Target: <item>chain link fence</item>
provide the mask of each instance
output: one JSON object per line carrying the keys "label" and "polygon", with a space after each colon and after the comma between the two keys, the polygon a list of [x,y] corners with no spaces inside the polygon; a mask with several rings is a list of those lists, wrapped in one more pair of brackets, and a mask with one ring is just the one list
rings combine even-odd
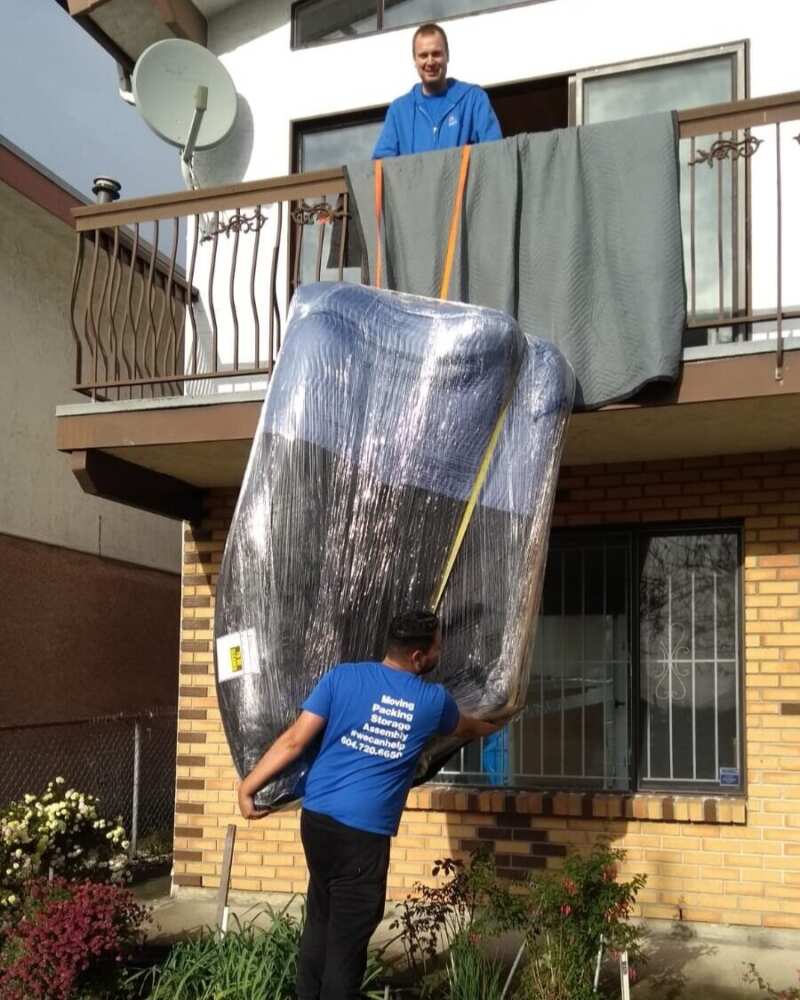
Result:
{"label": "chain link fence", "polygon": [[68,786],[98,797],[101,814],[109,818],[121,816],[130,840],[132,857],[152,843],[155,848],[171,850],[175,792],[177,733],[177,711],[173,709],[139,714],[60,723],[0,728],[0,808],[28,793],[40,795],[55,776],[63,777]]}

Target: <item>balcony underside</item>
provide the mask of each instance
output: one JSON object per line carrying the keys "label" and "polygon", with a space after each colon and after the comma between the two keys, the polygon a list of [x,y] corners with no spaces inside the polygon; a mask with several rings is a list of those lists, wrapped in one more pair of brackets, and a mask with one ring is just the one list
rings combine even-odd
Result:
{"label": "balcony underside", "polygon": [[[96,495],[171,516],[194,519],[206,488],[238,486],[241,482],[264,395],[250,392],[212,396],[64,406],[57,411],[57,447],[72,454],[73,468],[83,488]],[[679,385],[651,387],[640,400],[572,416],[563,464],[574,466],[796,449],[800,427],[800,352],[788,351],[782,381],[775,380],[768,355],[754,355],[685,363]]]}

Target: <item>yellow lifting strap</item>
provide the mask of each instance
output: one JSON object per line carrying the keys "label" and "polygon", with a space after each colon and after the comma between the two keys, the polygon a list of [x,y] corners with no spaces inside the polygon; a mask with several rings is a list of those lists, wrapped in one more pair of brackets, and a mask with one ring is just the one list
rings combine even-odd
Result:
{"label": "yellow lifting strap", "polygon": [[502,406],[486,448],[457,529],[438,585],[430,602],[431,610],[437,612],[471,520],[480,493],[486,479],[495,449],[505,422],[510,400],[508,398]]}

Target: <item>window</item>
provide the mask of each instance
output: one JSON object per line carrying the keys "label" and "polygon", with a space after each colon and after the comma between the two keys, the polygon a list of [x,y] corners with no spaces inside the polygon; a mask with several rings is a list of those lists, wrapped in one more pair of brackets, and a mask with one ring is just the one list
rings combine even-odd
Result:
{"label": "window", "polygon": [[535,787],[569,787],[610,790],[653,789],[736,791],[742,789],[739,542],[737,529],[682,530],[558,533],[552,537],[544,583],[527,706],[522,716],[500,735],[463,749],[441,775],[447,781]]}
{"label": "window", "polygon": [[[708,148],[719,136],[682,140],[680,151],[681,201],[690,321],[698,322],[701,328],[689,335],[688,346],[728,341],[734,338],[730,327],[703,329],[701,324],[738,311],[747,311],[747,275],[745,267],[746,209],[744,161],[731,160],[729,165],[712,170],[689,166],[699,148]],[[745,96],[745,43],[717,47],[576,73],[574,115],[575,124],[597,123],[665,110],[679,110],[738,100]]]}
{"label": "window", "polygon": [[[305,172],[338,167],[351,161],[370,158],[382,126],[386,109],[383,107],[353,114],[295,123],[293,127],[293,170]],[[291,260],[295,259],[298,238],[300,242],[297,277],[298,285],[316,281],[317,259],[321,262],[320,281],[339,281],[338,250],[341,231],[338,226],[320,226],[311,222],[292,233]],[[357,283],[362,280],[361,266],[344,266],[342,280]],[[318,244],[320,239],[324,240],[321,252]],[[315,202],[323,199],[310,199]]]}
{"label": "window", "polygon": [[385,115],[385,107],[366,113],[354,121],[343,119],[325,119],[296,126],[297,146],[296,156],[298,169],[304,172],[334,167],[360,159],[369,159],[380,132]]}
{"label": "window", "polygon": [[643,536],[641,545],[639,603],[639,657],[641,724],[641,782],[642,786],[697,785],[710,786],[740,783],[740,713],[738,537],[732,532]]}
{"label": "window", "polygon": [[546,0],[301,0],[292,6],[292,47],[299,48],[327,41],[339,41],[394,28],[415,26],[426,21],[439,21],[512,6],[518,6]]}

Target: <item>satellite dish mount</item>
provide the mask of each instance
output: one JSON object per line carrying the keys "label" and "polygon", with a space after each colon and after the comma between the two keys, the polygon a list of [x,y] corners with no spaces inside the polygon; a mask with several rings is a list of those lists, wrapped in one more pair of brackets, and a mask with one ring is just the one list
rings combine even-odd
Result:
{"label": "satellite dish mount", "polygon": [[194,113],[186,143],[181,154],[182,161],[191,168],[195,148],[203,117],[207,109],[208,97],[208,87],[200,84],[194,91]]}

